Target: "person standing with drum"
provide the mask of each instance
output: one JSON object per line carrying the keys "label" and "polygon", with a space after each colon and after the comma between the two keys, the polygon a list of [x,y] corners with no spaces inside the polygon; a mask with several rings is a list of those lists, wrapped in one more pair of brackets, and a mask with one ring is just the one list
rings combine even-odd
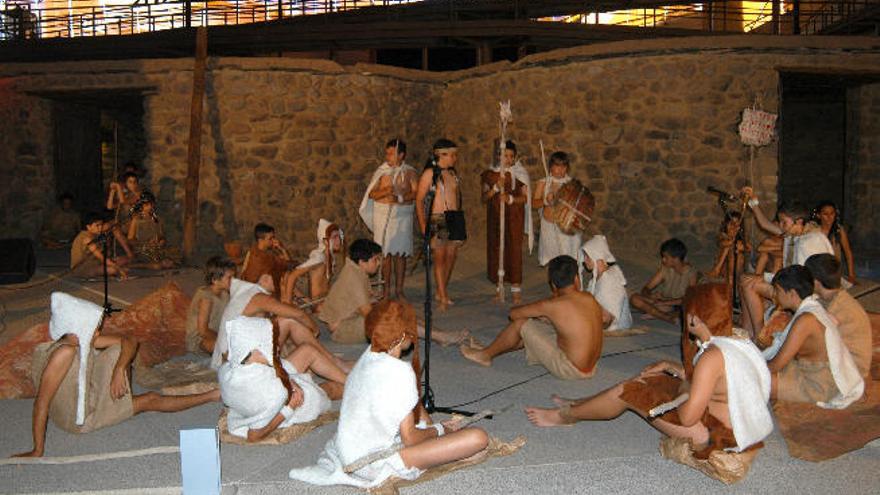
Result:
{"label": "person standing with drum", "polygon": [[[549,163],[549,174],[545,179],[537,182],[531,206],[539,210],[540,218],[539,264],[544,267],[556,256],[567,255],[577,260],[580,266],[581,231],[570,228],[566,233],[557,223],[557,213],[561,214],[570,209],[563,203],[559,202],[559,194],[565,185],[573,181],[569,174],[570,164],[568,155],[560,150],[550,154]],[[587,192],[589,204],[590,214],[594,203],[592,196]]]}

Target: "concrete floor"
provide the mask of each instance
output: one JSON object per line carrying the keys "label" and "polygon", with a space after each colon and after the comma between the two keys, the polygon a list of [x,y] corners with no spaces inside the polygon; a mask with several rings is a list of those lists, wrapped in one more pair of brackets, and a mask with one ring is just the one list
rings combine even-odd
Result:
{"label": "concrete floor", "polygon": [[[672,490],[687,492],[876,493],[880,484],[880,449],[870,446],[837,459],[817,464],[791,459],[778,432],[772,433],[746,479],[731,489],[691,469],[659,457],[659,434],[634,414],[626,413],[615,421],[578,424],[569,428],[541,429],[532,426],[521,411],[524,405],[549,405],[550,393],[576,397],[592,394],[634,374],[654,360],[679,358],[677,328],[651,321],[645,322],[652,330],[644,335],[607,339],[596,376],[587,381],[567,382],[543,375],[543,368],[527,366],[521,351],[498,358],[490,370],[463,360],[455,348],[432,348],[432,383],[438,406],[450,406],[470,401],[513,384],[521,384],[466,407],[475,410],[515,405],[510,411],[479,425],[503,440],[523,433],[529,441],[518,453],[406,489],[403,493],[496,493],[500,494],[565,493],[660,493]],[[104,492],[109,493],[179,493],[181,467],[177,455],[157,455],[131,459],[58,466],[0,466],[0,493]],[[316,430],[293,445],[274,447],[221,446],[223,494],[328,493],[354,493],[352,489],[315,487],[287,479],[290,467],[311,465],[336,428],[331,424]],[[177,445],[179,428],[214,425],[221,405],[214,404],[175,414],[148,413],[111,428],[76,437],[49,425],[46,454],[53,457]],[[506,308],[487,303],[494,289],[484,278],[481,247],[469,245],[454,273],[451,293],[457,304],[449,312],[436,317],[436,325],[446,328],[468,327],[481,341],[489,342],[506,321]],[[48,291],[62,288],[99,302],[100,283],[77,285],[55,282],[21,294],[0,293],[6,307],[5,330],[0,336],[0,343],[11,338],[25,322],[44,316]],[[0,414],[7,426],[0,429],[0,457],[30,448],[31,400],[0,400]],[[655,259],[642,253],[616,253],[633,289],[641,286],[655,267]],[[165,281],[161,278],[144,278],[111,285],[111,293],[121,301],[134,301]],[[547,295],[546,278],[532,257],[527,264],[525,299],[532,300]],[[195,270],[184,270],[173,278],[189,293],[199,284],[200,274]],[[407,295],[414,302],[421,301],[424,278],[421,269],[409,279]],[[328,342],[328,347],[353,359],[361,353],[363,346],[340,346]],[[698,260],[698,266],[706,266],[706,260]]]}

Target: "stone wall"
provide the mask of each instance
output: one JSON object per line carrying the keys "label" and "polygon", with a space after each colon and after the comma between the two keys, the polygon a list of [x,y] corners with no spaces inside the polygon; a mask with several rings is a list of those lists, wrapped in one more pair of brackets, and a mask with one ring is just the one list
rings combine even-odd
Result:
{"label": "stone wall", "polygon": [[[572,175],[590,188],[598,199],[593,231],[605,233],[615,246],[653,252],[666,237],[680,237],[693,251],[711,252],[722,214],[714,196],[705,192],[708,185],[732,192],[746,183],[754,183],[771,214],[776,199],[778,144],[752,150],[740,142],[737,130],[742,110],[756,103],[769,112],[779,113],[778,91],[780,70],[827,71],[875,70],[880,59],[875,48],[869,55],[830,48],[798,49],[778,45],[770,50],[735,44],[718,50],[690,40],[665,42],[663,51],[651,43],[620,43],[563,50],[529,57],[516,64],[452,79],[442,101],[446,135],[462,144],[460,169],[472,177],[491,160],[491,141],[498,136],[498,101],[510,99],[515,117],[508,134],[516,142],[533,181],[545,175],[540,160],[539,140],[543,140],[548,155],[555,150],[567,151],[572,159]],[[877,164],[877,114],[868,110],[863,117],[862,159]],[[477,179],[466,185],[468,208],[479,209]],[[874,96],[865,96],[864,103],[876,101]]]}
{"label": "stone wall", "polygon": [[[534,180],[544,176],[537,142],[543,140],[548,153],[561,148],[572,155],[573,175],[591,188],[598,199],[594,229],[609,235],[615,248],[632,247],[651,253],[664,238],[677,235],[695,251],[710,252],[721,213],[705,188],[710,185],[731,191],[748,182],[754,182],[767,204],[775,202],[778,146],[757,149],[752,163],[749,148],[740,144],[736,130],[742,109],[759,101],[764,110],[778,112],[779,71],[875,71],[880,65],[880,43],[874,38],[797,38],[744,36],[627,42],[575,48],[530,56],[515,64],[503,62],[460,72],[438,74],[367,65],[344,67],[329,61],[273,58],[209,59],[201,167],[199,239],[207,254],[217,252],[219,241],[250,240],[252,226],[259,221],[271,222],[299,256],[313,248],[317,219],[322,216],[342,224],[349,239],[366,233],[355,212],[368,178],[381,159],[385,140],[401,135],[409,144],[411,163],[420,169],[432,141],[442,135],[458,141],[470,235],[479,242],[485,234],[483,206],[479,204],[478,173],[494,159],[492,144],[498,133],[498,100],[511,99],[515,118],[509,129]],[[171,242],[180,241],[192,78],[192,60],[133,61],[14,65],[0,68],[0,130],[7,138],[0,153],[0,173],[21,185],[0,190],[0,226],[6,235],[35,235],[43,211],[51,204],[51,115],[49,102],[24,92],[79,90],[143,90],[148,185],[157,193]],[[878,91],[874,85],[860,94],[859,161],[865,177],[875,177],[878,158]],[[859,197],[876,197],[876,178],[855,184]],[[876,220],[867,228],[872,232],[859,243],[877,238]]]}
{"label": "stone wall", "polygon": [[849,205],[852,209],[849,230],[854,251],[872,255],[875,259],[880,253],[880,193],[880,84],[863,85],[855,90],[856,94],[850,101],[855,103],[854,122],[851,126],[855,131],[856,137],[850,160],[853,197]]}
{"label": "stone wall", "polygon": [[55,203],[54,193],[52,149],[51,105],[44,100],[29,96],[15,89],[13,78],[0,78],[0,146],[0,238],[13,237],[35,237],[39,231],[45,209]]}

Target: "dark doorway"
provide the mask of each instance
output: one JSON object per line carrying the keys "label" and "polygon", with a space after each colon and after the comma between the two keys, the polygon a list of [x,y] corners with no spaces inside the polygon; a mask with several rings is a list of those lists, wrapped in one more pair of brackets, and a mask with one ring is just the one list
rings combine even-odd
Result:
{"label": "dark doorway", "polygon": [[117,90],[96,92],[65,92],[39,95],[53,100],[54,154],[54,174],[56,194],[70,193],[75,197],[75,206],[81,212],[101,210],[105,205],[109,182],[116,179],[127,163],[133,164],[142,171],[142,165],[146,150],[143,126],[143,94],[141,90]]}
{"label": "dark doorway", "polygon": [[838,207],[845,223],[847,215],[846,205],[847,163],[847,80],[839,76],[814,74],[782,73],[781,80],[780,150],[779,198],[787,202],[797,202],[810,209],[822,200],[832,200]]}

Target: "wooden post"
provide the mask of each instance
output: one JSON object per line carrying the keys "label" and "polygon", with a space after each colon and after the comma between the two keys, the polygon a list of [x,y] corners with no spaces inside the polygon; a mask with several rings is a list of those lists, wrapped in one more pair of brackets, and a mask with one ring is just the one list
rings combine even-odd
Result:
{"label": "wooden post", "polygon": [[183,254],[186,259],[191,259],[195,251],[198,202],[199,172],[201,157],[201,144],[203,104],[205,89],[205,71],[207,52],[207,26],[201,26],[196,29],[196,52],[193,76],[193,87],[191,105],[191,117],[187,159],[187,174],[185,182],[184,216],[183,229]]}

